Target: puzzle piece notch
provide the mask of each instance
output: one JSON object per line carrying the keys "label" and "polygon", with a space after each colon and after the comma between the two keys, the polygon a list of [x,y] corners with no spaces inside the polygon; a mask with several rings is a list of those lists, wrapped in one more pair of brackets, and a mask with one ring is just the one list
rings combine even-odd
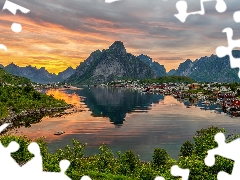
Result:
{"label": "puzzle piece notch", "polygon": [[[233,40],[233,32],[232,28],[226,27],[228,28],[223,29],[222,33],[223,32],[226,33],[228,43],[228,47],[222,46],[217,47],[216,49],[216,53],[219,58],[221,58],[227,55],[229,56],[230,64],[231,68],[240,68],[240,58],[234,58],[232,54],[233,49],[237,47],[240,47],[240,39],[236,40]],[[238,73],[239,79],[240,77],[240,69]]]}
{"label": "puzzle piece notch", "polygon": [[[12,153],[16,152],[19,148],[19,144],[17,142],[13,141],[6,147],[4,147],[1,142],[0,145],[0,161],[4,163],[0,163],[1,174],[0,175],[2,177],[8,177],[6,178],[13,179],[8,176],[10,175],[11,177],[14,176],[20,172],[20,165],[12,158],[11,153]],[[12,171],[14,168],[14,173],[12,173]],[[2,125],[1,128],[3,127]]]}
{"label": "puzzle piece notch", "polygon": [[0,128],[0,133],[10,125],[10,123],[5,123],[1,125]]}
{"label": "puzzle piece notch", "polygon": [[9,10],[12,14],[16,15],[17,10],[19,10],[23,13],[25,13],[25,14],[30,12],[30,10],[14,3],[10,2],[11,1],[6,0],[2,10],[6,10],[5,9]]}
{"label": "puzzle piece notch", "polygon": [[233,18],[235,22],[239,23],[240,21],[240,11],[236,11],[233,15]]}
{"label": "puzzle piece notch", "polygon": [[[190,174],[190,170],[188,169],[183,169],[178,167],[180,166],[175,165],[171,167],[171,174],[176,177],[181,176],[182,178],[182,180],[188,180],[189,174]],[[157,180],[164,180],[166,179],[160,176],[158,176],[154,179]]]}
{"label": "puzzle piece notch", "polygon": [[[7,0],[6,0],[2,10],[6,10],[5,9],[9,10],[12,14],[16,15],[17,10],[19,10],[23,13],[25,13],[25,14],[30,12],[30,10],[18,5]],[[22,31],[22,27],[21,24],[17,23],[13,23],[11,26],[12,31],[16,33],[18,33]]]}
{"label": "puzzle piece notch", "polygon": [[43,171],[42,162],[42,158],[39,145],[35,142],[31,142],[33,143],[30,143],[28,147],[28,151],[34,155],[34,157],[28,162],[21,167],[22,171],[27,171],[25,172],[29,171],[31,172],[38,173]]}
{"label": "puzzle piece notch", "polygon": [[227,8],[226,4],[224,0],[201,0],[200,2],[201,6],[201,10],[199,11],[192,12],[188,13],[187,10],[188,6],[186,1],[182,0],[181,0],[176,3],[176,9],[178,10],[178,14],[173,15],[180,20],[180,21],[184,23],[185,22],[187,17],[190,15],[196,15],[194,14],[204,15],[205,13],[204,4],[202,3],[209,1],[215,1],[217,2],[215,8],[219,13],[221,13],[225,12]]}
{"label": "puzzle piece notch", "polygon": [[[59,165],[61,170],[60,173],[52,172],[43,172],[42,164],[42,160],[41,153],[39,145],[35,142],[30,143],[28,147],[29,152],[33,154],[34,156],[31,160],[21,167],[19,165],[11,156],[11,153],[15,152],[19,149],[19,145],[17,142],[13,141],[6,147],[4,147],[1,142],[0,145],[0,160],[5,163],[0,163],[0,167],[1,171],[0,177],[3,179],[23,179],[28,180],[37,179],[41,180],[45,178],[46,179],[70,180],[72,180],[67,176],[65,174],[65,172],[70,165],[70,163],[68,160],[64,160],[60,161]],[[9,124],[6,123],[0,126],[0,131],[3,131]],[[92,179],[88,179],[84,178],[81,180],[90,180]]]}
{"label": "puzzle piece notch", "polygon": [[[18,10],[19,10],[23,13],[25,13],[25,14],[30,12],[30,10],[21,6],[18,5],[7,0],[6,0],[2,9],[2,11],[7,9],[8,10],[13,14],[16,15],[17,11]],[[12,31],[16,33],[18,33],[22,31],[22,28],[21,24],[17,23],[12,23],[11,28]],[[7,47],[3,44],[0,44],[0,49],[2,49],[6,51],[7,51]]]}
{"label": "puzzle piece notch", "polygon": [[160,176],[158,176],[153,180],[164,180],[166,179]]}
{"label": "puzzle piece notch", "polygon": [[239,154],[238,154],[240,150],[240,140],[239,138],[232,141],[233,142],[226,143],[225,140],[225,136],[223,133],[219,133],[214,136],[215,140],[218,144],[218,147],[210,150],[209,149],[208,154],[204,160],[206,165],[209,166],[213,166],[215,163],[215,155],[217,155],[230,159],[234,161],[234,165],[233,167],[232,174],[229,174],[225,172],[221,171],[218,173],[217,178],[219,180],[231,179],[234,180],[238,179],[240,176],[240,170],[239,172],[240,166],[240,161]]}
{"label": "puzzle piece notch", "polygon": [[122,1],[120,0],[105,0],[105,3],[111,3],[119,1]]}
{"label": "puzzle piece notch", "polygon": [[171,167],[171,174],[174,176],[181,176],[182,178],[182,180],[188,180],[189,174],[190,174],[190,170],[188,169],[183,169],[178,167],[180,166],[175,165]]}
{"label": "puzzle piece notch", "polygon": [[91,180],[91,178],[90,177],[85,175],[86,176],[82,176],[81,180]]}

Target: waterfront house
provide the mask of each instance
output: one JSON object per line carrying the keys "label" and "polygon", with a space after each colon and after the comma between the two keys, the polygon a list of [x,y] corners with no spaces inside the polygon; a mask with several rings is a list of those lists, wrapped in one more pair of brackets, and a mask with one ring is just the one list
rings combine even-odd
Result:
{"label": "waterfront house", "polygon": [[200,87],[201,86],[197,83],[192,83],[191,85],[190,83],[189,89],[199,89]]}
{"label": "waterfront house", "polygon": [[220,89],[220,91],[224,91],[224,92],[232,90],[230,89],[232,88],[225,86],[221,86]]}

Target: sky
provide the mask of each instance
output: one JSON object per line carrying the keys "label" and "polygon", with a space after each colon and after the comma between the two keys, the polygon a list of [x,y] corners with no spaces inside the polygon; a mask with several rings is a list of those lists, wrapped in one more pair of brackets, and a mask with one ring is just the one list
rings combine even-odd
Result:
{"label": "sky", "polygon": [[[44,67],[51,73],[57,73],[71,66],[75,68],[89,56],[92,51],[106,49],[115,41],[122,41],[127,51],[136,56],[143,54],[150,56],[153,60],[165,66],[167,71],[178,68],[179,64],[183,62],[187,59],[196,60],[203,56],[208,56],[215,54],[215,49],[219,46],[227,46],[226,34],[221,32],[224,28],[230,27],[234,30],[233,39],[240,39],[240,23],[236,23],[233,19],[233,13],[240,10],[240,0],[225,0],[227,7],[227,11],[223,13],[218,13],[215,8],[216,1],[214,0],[204,3],[205,11],[205,15],[193,15],[188,17],[185,23],[180,22],[174,15],[178,13],[176,6],[177,0],[123,0],[112,3],[107,3],[103,0],[12,0],[10,1],[31,10],[26,14],[17,11],[16,16],[7,10],[0,11],[0,44],[4,44],[9,49],[6,51],[0,49],[0,64],[6,66],[12,62],[19,66],[36,66],[37,68]],[[188,7],[188,12],[200,11],[200,0],[186,0]],[[21,23],[23,30],[17,34],[11,30],[12,23]],[[0,0],[0,7],[4,6],[5,0]]]}

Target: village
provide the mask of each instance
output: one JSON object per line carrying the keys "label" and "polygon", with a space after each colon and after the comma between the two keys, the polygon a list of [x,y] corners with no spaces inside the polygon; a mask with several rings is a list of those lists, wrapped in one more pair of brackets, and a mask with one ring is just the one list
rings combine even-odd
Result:
{"label": "village", "polygon": [[[205,83],[173,83],[169,82],[165,83],[141,83],[140,80],[121,80],[109,82],[105,84],[93,85],[84,85],[90,87],[88,88],[103,87],[126,88],[138,91],[145,94],[157,94],[170,95],[180,101],[189,101],[190,103],[188,107],[193,105],[200,101],[203,106],[205,106],[205,110],[210,104],[218,104],[221,106],[222,112],[227,113],[233,116],[240,116],[240,83],[221,83],[217,82]],[[35,83],[31,85],[38,91],[49,89],[75,90],[80,88],[73,86],[70,84],[57,83],[41,84]]]}
{"label": "village", "polygon": [[[131,88],[139,91],[143,93],[151,93],[167,95],[171,95],[180,101],[189,101],[191,106],[195,104],[200,101],[202,106],[205,107],[201,109],[210,109],[207,107],[213,104],[218,104],[221,108],[223,112],[235,117],[240,115],[240,83],[220,83],[216,82],[208,83],[170,83],[172,82],[157,84],[156,83],[150,84],[140,84],[138,79],[135,81],[125,81],[111,82],[111,86],[118,87]],[[186,107],[189,108],[189,106]]]}

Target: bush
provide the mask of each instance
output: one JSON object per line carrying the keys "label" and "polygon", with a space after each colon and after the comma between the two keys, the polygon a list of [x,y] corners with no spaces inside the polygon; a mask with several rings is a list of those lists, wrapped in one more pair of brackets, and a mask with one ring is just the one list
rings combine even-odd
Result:
{"label": "bush", "polygon": [[184,142],[184,143],[181,147],[179,156],[187,157],[192,155],[194,145],[189,141],[188,141]]}
{"label": "bush", "polygon": [[168,160],[170,159],[169,155],[165,149],[155,148],[154,150],[153,157],[153,161],[152,163],[155,168],[158,168],[167,164]]}
{"label": "bush", "polygon": [[140,160],[137,155],[134,154],[133,151],[129,150],[130,151],[127,151],[123,154],[122,155],[119,151],[118,154],[118,161],[119,167],[118,172],[119,172],[123,175],[131,175],[135,174],[140,164]]}

